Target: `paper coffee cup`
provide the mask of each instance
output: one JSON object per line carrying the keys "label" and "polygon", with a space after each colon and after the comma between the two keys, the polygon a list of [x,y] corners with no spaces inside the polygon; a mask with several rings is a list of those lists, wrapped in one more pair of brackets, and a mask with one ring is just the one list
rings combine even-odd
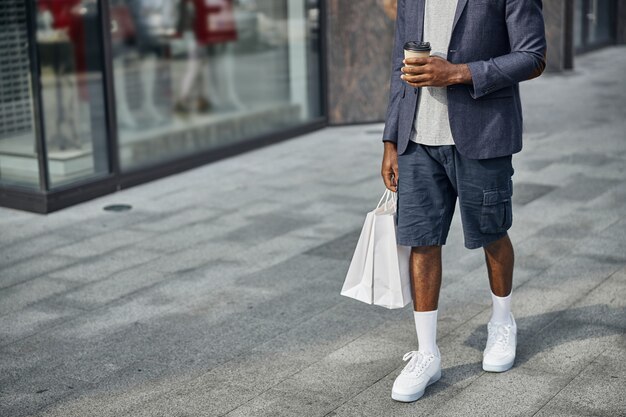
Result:
{"label": "paper coffee cup", "polygon": [[[416,57],[417,58],[426,58],[430,56],[431,51],[431,47],[429,42],[425,42],[407,41],[404,46],[404,55],[405,59],[410,57],[412,58]],[[407,64],[408,67],[412,65]]]}

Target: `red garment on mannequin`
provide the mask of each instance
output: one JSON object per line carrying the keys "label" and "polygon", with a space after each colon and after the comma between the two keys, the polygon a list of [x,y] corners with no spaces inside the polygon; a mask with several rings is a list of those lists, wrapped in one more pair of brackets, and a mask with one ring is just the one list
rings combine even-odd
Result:
{"label": "red garment on mannequin", "polygon": [[[53,17],[53,28],[59,30],[66,30],[73,47],[74,57],[74,69],[76,73],[86,73],[85,34],[83,21],[78,8],[82,0],[38,0],[38,6],[40,10],[49,10]],[[88,96],[84,83],[79,80],[79,90],[82,98],[86,100]]]}
{"label": "red garment on mannequin", "polygon": [[50,11],[54,19],[53,26],[54,29],[61,29],[68,28],[71,24],[73,18],[72,13],[72,8],[81,2],[79,0],[38,0],[37,3],[40,9]]}
{"label": "red garment on mannequin", "polygon": [[203,45],[233,41],[237,41],[237,33],[233,11],[233,0],[194,0],[195,15],[194,30],[198,43]]}

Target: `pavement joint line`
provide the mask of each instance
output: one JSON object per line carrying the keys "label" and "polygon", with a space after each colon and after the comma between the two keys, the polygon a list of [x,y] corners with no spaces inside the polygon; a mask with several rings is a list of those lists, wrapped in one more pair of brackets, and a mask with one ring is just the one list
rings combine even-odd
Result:
{"label": "pavement joint line", "polygon": [[609,225],[594,234],[598,237],[609,240],[614,241],[616,240],[612,236],[600,236],[600,235],[616,225],[616,224],[621,222],[625,219],[622,217],[623,218],[619,218],[615,221]]}
{"label": "pavement joint line", "polygon": [[[0,266],[5,267],[11,267],[21,263],[29,261],[42,255],[42,253],[49,253],[53,255],[72,259],[76,259],[78,263],[91,258],[107,255],[119,249],[127,248],[132,245],[134,245],[145,240],[152,239],[155,237],[153,236],[146,236],[146,237],[122,246],[117,247],[107,251],[99,253],[95,255],[91,255],[84,257],[73,257],[61,254],[52,253],[54,251],[59,250],[67,247],[72,246],[93,238],[98,235],[93,235],[88,237],[74,241],[65,245],[49,250],[34,254],[35,255],[6,264]],[[140,231],[147,234],[154,235],[155,232]],[[114,231],[121,230],[123,229],[114,229],[101,234],[99,235]]]}
{"label": "pavement joint line", "polygon": [[[347,399],[336,407],[329,411],[328,413],[324,414],[324,417],[329,417],[333,413],[339,408],[344,405],[349,401],[358,396],[387,377],[387,376],[391,374],[392,373],[389,373],[382,376],[371,384],[371,385],[360,391],[355,395]],[[397,367],[393,370],[397,369]]]}
{"label": "pavement joint line", "polygon": [[[48,274],[50,274],[79,264],[88,258],[81,259],[69,257],[62,255],[54,255],[57,256],[67,258],[70,263],[42,273],[27,279],[4,286],[0,286],[0,293],[4,290],[9,289],[34,280],[40,278],[44,277]],[[14,266],[20,263],[28,262],[34,258],[36,258],[40,255],[36,255],[7,266]],[[92,257],[96,257],[100,255],[95,255]],[[70,262],[74,260],[76,262]]]}
{"label": "pavement joint line", "polygon": [[608,348],[606,348],[597,355],[585,366],[577,373],[564,385],[552,396],[542,405],[537,410],[532,416],[534,417],[544,408],[559,394],[566,388],[580,375],[588,368],[589,368],[594,361],[608,350]]}

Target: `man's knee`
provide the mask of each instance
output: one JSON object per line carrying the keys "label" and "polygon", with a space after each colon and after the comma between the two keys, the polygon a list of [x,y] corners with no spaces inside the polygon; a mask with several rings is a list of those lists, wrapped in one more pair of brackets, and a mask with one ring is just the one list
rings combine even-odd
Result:
{"label": "man's knee", "polygon": [[500,238],[485,245],[483,248],[486,253],[497,252],[503,249],[512,248],[512,245],[510,240],[508,234],[506,234]]}
{"label": "man's knee", "polygon": [[411,251],[416,254],[423,255],[435,255],[441,252],[441,245],[429,245],[427,246],[415,246],[411,248]]}

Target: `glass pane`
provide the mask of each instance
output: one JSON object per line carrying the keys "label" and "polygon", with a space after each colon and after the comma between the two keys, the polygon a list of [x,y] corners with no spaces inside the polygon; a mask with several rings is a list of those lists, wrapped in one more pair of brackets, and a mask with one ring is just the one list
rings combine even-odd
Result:
{"label": "glass pane", "polygon": [[36,146],[33,112],[33,101],[31,85],[31,76],[27,32],[27,11],[23,0],[1,0],[0,5],[0,185],[17,185],[33,187],[39,187],[39,176],[38,153]]}
{"label": "glass pane", "polygon": [[98,0],[37,0],[37,37],[41,74],[42,101],[50,180],[52,187],[87,178],[108,174],[107,141],[101,51],[101,30]]}
{"label": "glass pane", "polygon": [[111,0],[111,30],[117,117],[121,164],[126,169],[162,161],[203,150],[220,147],[301,124],[320,116],[318,1],[295,0]]}
{"label": "glass pane", "polygon": [[585,9],[583,0],[576,0],[574,6],[574,48],[580,48],[584,46],[584,40],[583,31],[584,19],[587,19],[587,12]]}
{"label": "glass pane", "polygon": [[591,5],[592,8],[591,13],[589,37],[589,43],[594,44],[610,42],[614,39],[614,35],[615,5],[613,0],[592,0]]}

